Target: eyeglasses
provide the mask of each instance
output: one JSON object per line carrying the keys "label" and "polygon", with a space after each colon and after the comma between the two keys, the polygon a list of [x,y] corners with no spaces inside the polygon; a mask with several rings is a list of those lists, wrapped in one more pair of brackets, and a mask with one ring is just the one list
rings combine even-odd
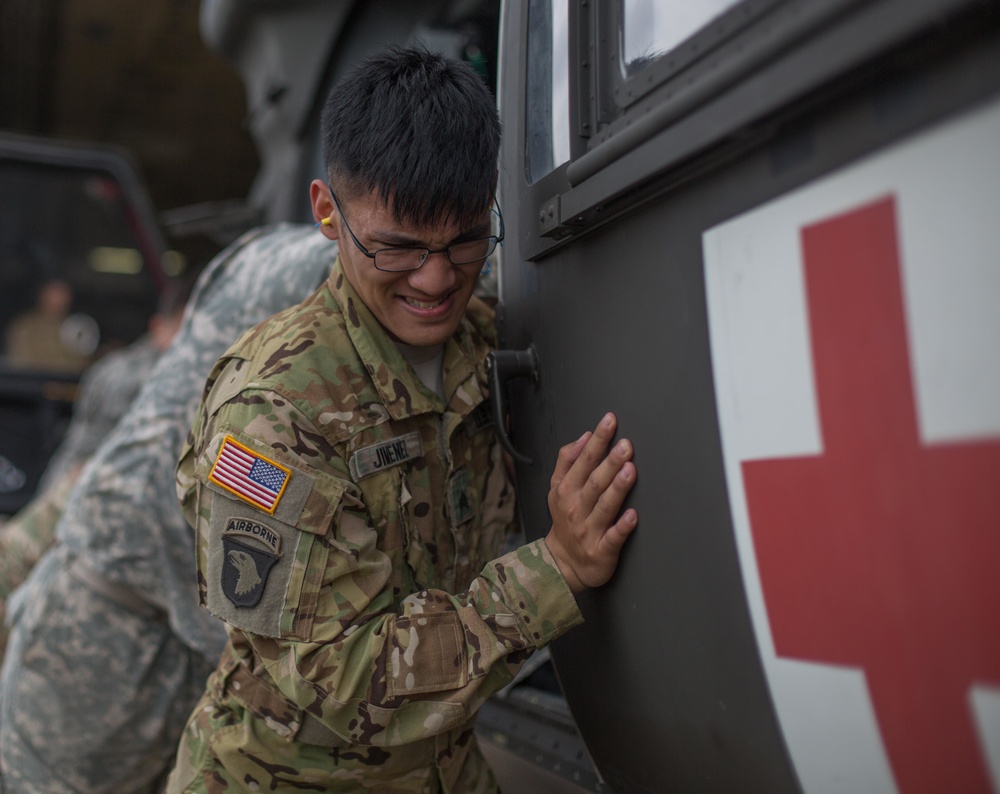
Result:
{"label": "eyeglasses", "polygon": [[481,263],[494,252],[497,246],[504,239],[504,224],[499,209],[495,210],[499,219],[499,235],[453,243],[445,248],[433,250],[423,247],[413,247],[397,246],[370,251],[360,242],[351,229],[336,197],[331,188],[331,197],[355,245],[367,257],[373,260],[375,268],[387,272],[403,272],[417,270],[424,264],[431,254],[446,253],[451,263],[457,265]]}

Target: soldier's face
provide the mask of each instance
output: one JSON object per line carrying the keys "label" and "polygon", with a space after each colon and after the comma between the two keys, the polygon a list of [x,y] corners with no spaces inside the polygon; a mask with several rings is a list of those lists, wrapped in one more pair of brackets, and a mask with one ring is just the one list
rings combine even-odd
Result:
{"label": "soldier's face", "polygon": [[[372,259],[364,255],[351,238],[343,216],[333,208],[328,229],[340,240],[340,256],[345,275],[366,305],[392,337],[406,344],[417,346],[432,346],[442,344],[455,332],[475,288],[483,263],[453,265],[445,252],[431,254],[418,270],[403,272],[386,272],[376,269]],[[347,197],[337,196],[349,227],[359,241],[369,252],[400,246],[425,248],[435,251],[460,241],[487,236],[491,233],[489,208],[484,208],[480,222],[470,227],[462,227],[452,222],[432,227],[415,227],[397,222],[390,209],[384,206],[376,193]]]}

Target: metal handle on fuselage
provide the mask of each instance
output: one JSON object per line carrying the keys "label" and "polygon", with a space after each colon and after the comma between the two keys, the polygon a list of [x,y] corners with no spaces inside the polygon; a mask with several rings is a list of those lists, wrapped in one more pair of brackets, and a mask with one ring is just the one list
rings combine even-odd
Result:
{"label": "metal handle on fuselage", "polygon": [[507,380],[520,377],[530,377],[537,382],[538,376],[538,362],[534,347],[530,346],[525,350],[499,350],[488,353],[487,366],[490,393],[496,430],[501,446],[518,462],[530,466],[533,461],[516,450],[507,434],[503,396],[503,387]]}

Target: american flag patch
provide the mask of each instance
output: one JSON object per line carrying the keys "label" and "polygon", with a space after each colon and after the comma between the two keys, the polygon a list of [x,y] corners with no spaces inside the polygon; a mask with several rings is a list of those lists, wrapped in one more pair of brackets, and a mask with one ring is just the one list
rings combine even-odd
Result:
{"label": "american flag patch", "polygon": [[251,450],[235,441],[232,437],[226,436],[209,476],[210,480],[244,500],[272,515],[291,476],[291,470]]}

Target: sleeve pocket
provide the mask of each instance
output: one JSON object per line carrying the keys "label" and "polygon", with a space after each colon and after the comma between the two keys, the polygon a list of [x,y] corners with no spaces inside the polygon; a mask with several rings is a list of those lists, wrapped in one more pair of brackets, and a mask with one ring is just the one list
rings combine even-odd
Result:
{"label": "sleeve pocket", "polygon": [[463,627],[456,612],[446,612],[396,617],[388,639],[390,644],[387,687],[390,697],[404,697],[421,693],[459,689],[468,683],[468,676]]}

